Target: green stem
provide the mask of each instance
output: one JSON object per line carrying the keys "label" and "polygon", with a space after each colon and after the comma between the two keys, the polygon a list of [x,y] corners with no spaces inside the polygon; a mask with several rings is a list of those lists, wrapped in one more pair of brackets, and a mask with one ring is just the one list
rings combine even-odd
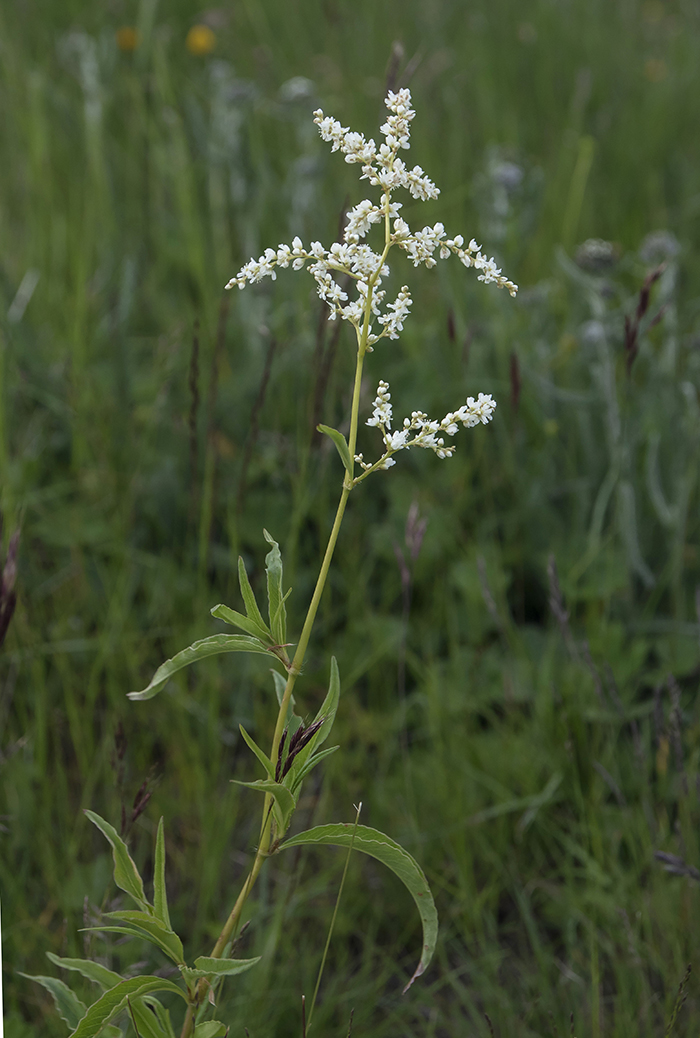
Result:
{"label": "green stem", "polygon": [[[348,444],[352,469],[345,474],[341,496],[319,574],[294,657],[290,666],[284,694],[280,705],[269,759],[276,761],[295,682],[301,670],[320,602],[326,582],[349,495],[353,487],[354,463],[359,421],[360,396],[364,358],[368,345],[373,290],[391,244],[387,202],[385,226],[385,245],[376,273],[369,281],[362,331],[358,331],[358,344]],[[232,934],[238,925],[245,902],[269,853],[271,844],[271,811],[272,797],[268,794],[265,799],[260,840],[253,866],[211,953],[211,958],[220,958]],[[195,1005],[188,1007],[180,1038],[190,1038],[194,1029]],[[206,996],[207,983],[202,978],[197,985],[195,1004],[200,1005]]]}

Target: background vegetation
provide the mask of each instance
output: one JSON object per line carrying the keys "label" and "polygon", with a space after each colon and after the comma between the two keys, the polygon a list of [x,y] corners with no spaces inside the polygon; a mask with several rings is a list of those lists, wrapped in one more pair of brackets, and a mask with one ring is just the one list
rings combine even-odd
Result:
{"label": "background vegetation", "polygon": [[[318,1035],[343,1035],[354,1007],[354,1035],[487,1036],[532,1036],[568,1033],[571,1013],[579,1036],[663,1036],[687,962],[700,971],[698,546],[700,142],[700,13],[690,0],[386,0],[241,0],[207,11],[190,0],[91,3],[17,0],[0,11],[2,137],[0,141],[0,492],[7,539],[21,525],[18,606],[0,657],[1,882],[6,1024],[9,1038],[66,1034],[45,992],[14,972],[55,973],[43,953],[81,954],[83,921],[115,896],[105,844],[81,813],[86,806],[129,828],[132,851],[147,874],[158,817],[165,815],[174,922],[194,955],[207,951],[241,881],[256,835],[258,801],[228,781],[251,766],[237,724],[265,740],[273,718],[272,683],[263,661],[221,658],[186,675],[151,705],[126,701],[167,655],[218,628],[207,609],[220,600],[236,606],[235,558],[242,552],[256,582],[264,560],[263,524],[281,541],[291,585],[290,620],[302,618],[341,480],[337,456],[312,431],[319,420],[343,426],[353,345],[324,321],[310,278],[299,274],[229,297],[220,288],[248,257],[295,235],[333,241],[345,203],[361,197],[356,175],[320,142],[310,114],[316,106],[375,135],[387,83],[411,86],[417,111],[412,155],[443,188],[439,202],[406,206],[410,218],[476,236],[522,287],[517,301],[479,284],[458,264],[410,273],[416,306],[401,341],[377,348],[368,369],[367,403],[380,377],[390,380],[397,411],[449,409],[482,389],[500,401],[494,425],[461,436],[456,458],[408,457],[353,495],[300,696],[309,711],[320,702],[331,650],[338,655],[344,691],[335,731],[344,751],[331,758],[304,808],[316,822],[350,819],[361,798],[364,822],[385,829],[419,857],[435,890],[443,927],[435,965],[405,998],[398,993],[417,954],[418,920],[391,876],[359,857],[352,864],[315,1025]],[[330,851],[275,861],[251,900],[244,955],[264,954],[262,966],[227,986],[222,1015],[237,1036],[299,1035],[301,993],[311,991],[343,861]],[[672,1034],[698,1036],[700,987],[692,974]],[[149,950],[91,939],[89,951],[123,970]],[[623,319],[635,314],[644,277],[664,262],[636,341]],[[132,826],[132,802],[147,791],[153,796]],[[413,562],[420,516],[428,523]]]}

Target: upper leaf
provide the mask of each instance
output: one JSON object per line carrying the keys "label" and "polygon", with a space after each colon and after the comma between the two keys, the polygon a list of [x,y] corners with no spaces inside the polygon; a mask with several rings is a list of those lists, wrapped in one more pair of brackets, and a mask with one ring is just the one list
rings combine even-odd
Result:
{"label": "upper leaf", "polygon": [[117,973],[92,960],[60,957],[51,952],[46,952],[47,957],[55,964],[62,968],[77,972],[101,986],[103,990],[107,990],[121,982],[123,978]]}
{"label": "upper leaf", "polygon": [[328,692],[315,718],[313,724],[323,719],[322,724],[316,733],[296,757],[290,769],[288,783],[292,789],[296,789],[304,775],[308,773],[307,763],[316,749],[328,738],[334,722],[339,702],[340,688],[339,672],[336,659],[332,657],[331,662],[329,687]]}
{"label": "upper leaf", "polygon": [[18,971],[19,975],[39,983],[49,991],[53,997],[57,1012],[67,1025],[72,1028],[76,1028],[87,1011],[87,1007],[64,982],[56,978],[44,976],[34,976]]}
{"label": "upper leaf", "polygon": [[423,948],[419,964],[404,990],[408,990],[414,980],[424,972],[433,956],[438,934],[438,918],[435,904],[426,877],[415,859],[397,843],[384,834],[370,827],[348,823],[319,826],[284,841],[279,849],[312,844],[337,846],[356,849],[381,861],[399,877],[413,897],[420,915],[423,929]]}
{"label": "upper leaf", "polygon": [[269,619],[269,624],[273,639],[277,645],[284,645],[286,641],[286,609],[284,603],[285,597],[282,586],[283,574],[282,559],[278,543],[274,540],[267,530],[263,530],[265,538],[271,546],[271,550],[267,555],[265,561],[267,576]]}
{"label": "upper leaf", "polygon": [[142,912],[121,910],[103,914],[105,918],[114,919],[122,921],[143,931],[145,936],[153,943],[160,947],[175,963],[179,964],[185,961],[183,948],[179,936],[170,929],[165,927],[160,920],[151,915]]}
{"label": "upper leaf", "polygon": [[275,767],[270,760],[243,727],[239,723],[239,728],[244,740],[263,766],[270,779],[274,781],[275,775]]}
{"label": "upper leaf", "polygon": [[290,821],[296,805],[295,799],[288,787],[280,783],[268,779],[251,782],[236,780],[231,780],[238,784],[248,788],[272,795],[274,799],[273,813],[279,832],[279,836],[283,835],[289,827]]}
{"label": "upper leaf", "polygon": [[[129,997],[128,1010],[130,1009],[129,1016],[133,1015],[138,1031],[139,1038],[169,1038],[170,1032],[164,1028],[152,1009],[142,999]],[[155,1002],[155,998],[150,1001]]]}
{"label": "upper leaf", "polygon": [[254,620],[247,617],[223,604],[219,604],[210,610],[211,615],[233,626],[236,626],[250,635],[259,639],[264,643],[268,643],[272,644],[271,634],[266,625],[262,626]]}
{"label": "upper leaf", "polygon": [[254,593],[250,584],[242,557],[239,556],[238,563],[239,584],[245,607],[248,618],[270,634],[269,629],[266,624],[258,606]]}
{"label": "upper leaf", "polygon": [[324,425],[320,424],[315,428],[320,432],[330,437],[334,443],[337,449],[344,466],[351,478],[353,475],[353,465],[348,445],[346,439],[339,431]]}
{"label": "upper leaf", "polygon": [[84,813],[105,836],[112,846],[114,863],[114,880],[117,886],[131,896],[141,909],[152,915],[153,910],[146,898],[142,880],[135,864],[128,851],[126,845],[114,828],[97,814],[85,808]]}
{"label": "upper leaf", "polygon": [[187,1002],[187,997],[181,988],[166,979],[153,976],[143,976],[124,981],[103,994],[87,1011],[69,1038],[95,1038],[106,1024],[127,1008],[127,999],[133,999],[145,994],[156,991],[167,991],[177,994]]}
{"label": "upper leaf", "polygon": [[195,968],[181,967],[181,971],[186,980],[197,980],[201,978],[212,980],[245,972],[251,968],[260,961],[260,956],[249,959],[212,958],[202,956],[195,960]]}
{"label": "upper leaf", "polygon": [[131,692],[127,694],[130,699],[140,701],[151,699],[161,690],[173,674],[194,662],[213,655],[236,651],[241,651],[268,655],[268,649],[256,638],[239,635],[218,634],[198,641],[162,664],[157,670],[148,686],[140,692]]}
{"label": "upper leaf", "polygon": [[158,826],[156,843],[154,873],[154,908],[156,916],[167,930],[171,930],[165,881],[165,846],[163,817],[161,817]]}
{"label": "upper leaf", "polygon": [[194,1033],[194,1038],[224,1038],[229,1032],[229,1028],[223,1023],[216,1021],[206,1021],[195,1026]]}

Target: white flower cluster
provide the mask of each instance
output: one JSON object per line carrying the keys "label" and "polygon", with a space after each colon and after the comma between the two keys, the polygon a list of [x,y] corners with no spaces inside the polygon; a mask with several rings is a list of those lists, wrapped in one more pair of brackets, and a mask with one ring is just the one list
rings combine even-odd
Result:
{"label": "white flower cluster", "polygon": [[[366,198],[348,212],[343,243],[336,243],[327,250],[318,242],[312,242],[307,250],[298,236],[290,245],[282,244],[276,249],[268,248],[258,260],[251,259],[225,287],[242,287],[268,276],[275,280],[277,267],[300,269],[308,263],[308,270],[316,280],[319,296],[329,305],[331,320],[339,316],[355,325],[359,339],[366,327],[365,345],[369,349],[381,338],[397,339],[412,302],[405,285],[394,302],[387,304],[384,313],[379,308],[386,294],[381,288],[382,280],[390,271],[384,259],[393,244],[404,250],[415,265],[436,266],[435,254],[444,259],[454,253],[464,265],[479,270],[478,280],[506,288],[514,297],[518,287],[503,275],[493,259],[485,258],[474,240],[465,248],[462,236],[449,239],[441,222],[414,232],[398,214],[402,204],[392,201],[392,192],[399,188],[407,189],[415,199],[437,198],[439,190],[418,165],[410,170],[398,156],[398,150],[410,148],[410,124],[414,116],[409,89],[402,89],[395,93],[390,90],[385,102],[390,114],[380,130],[386,139],[378,148],[373,139],[366,140],[363,134],[352,131],[318,109],[313,115],[322,138],[344,154],[345,162],[362,164],[362,178],[383,191],[379,206]],[[362,242],[373,225],[383,222],[387,228],[384,250],[380,255]],[[357,296],[350,302],[346,290],[354,280]],[[380,333],[373,332],[371,322],[373,315],[383,327]]]}
{"label": "white flower cluster", "polygon": [[461,424],[465,429],[481,424],[487,424],[492,418],[497,404],[490,395],[479,393],[478,398],[468,397],[466,403],[455,412],[448,412],[441,421],[431,419],[423,412],[413,411],[410,417],[403,420],[402,428],[391,431],[393,417],[389,384],[380,380],[373,406],[373,413],[366,424],[380,429],[385,444],[385,454],[375,463],[366,463],[362,454],[355,455],[355,459],[365,471],[382,468],[387,469],[396,464],[392,456],[400,450],[415,446],[433,450],[439,458],[451,457],[456,449],[454,445],[446,445],[442,434],[454,437]]}

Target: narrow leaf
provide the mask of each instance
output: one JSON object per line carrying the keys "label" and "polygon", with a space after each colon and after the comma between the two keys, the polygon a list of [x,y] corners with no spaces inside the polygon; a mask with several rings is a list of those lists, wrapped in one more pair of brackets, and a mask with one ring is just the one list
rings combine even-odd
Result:
{"label": "narrow leaf", "polygon": [[322,760],[336,752],[340,747],[336,745],[319,752],[307,760],[303,767],[299,771],[294,773],[294,785],[291,787],[294,793],[303,780]]}
{"label": "narrow leaf", "polygon": [[169,1038],[168,1032],[164,1030],[154,1012],[147,1006],[143,1000],[129,997],[129,1003],[138,1031],[140,1038]]}
{"label": "narrow leaf", "polygon": [[224,1038],[228,1033],[228,1027],[222,1023],[215,1021],[208,1021],[195,1026],[194,1034],[194,1038]]}
{"label": "narrow leaf", "polygon": [[155,1013],[161,1027],[167,1038],[175,1038],[175,1034],[170,1019],[169,1011],[162,1005],[158,999],[151,995],[146,995],[140,1000],[148,1005]]}
{"label": "narrow leaf", "polygon": [[301,773],[308,774],[307,763],[317,747],[323,744],[328,737],[333,726],[338,707],[340,691],[340,679],[336,658],[332,657],[331,661],[329,687],[328,692],[314,720],[317,721],[324,717],[324,722],[311,740],[297,756],[292,765],[289,774],[291,778],[288,783],[295,790],[303,777]]}
{"label": "narrow leaf", "polygon": [[276,809],[274,814],[281,836],[287,829],[296,805],[295,797],[286,786],[271,780],[259,780],[252,782],[233,780],[236,784],[267,794],[271,794],[274,798]]}
{"label": "narrow leaf", "polygon": [[85,808],[84,813],[103,834],[112,846],[114,863],[114,881],[117,886],[131,896],[141,909],[151,912],[151,907],[146,899],[142,880],[135,864],[128,851],[126,844],[111,825],[94,812]]}
{"label": "narrow leaf", "polygon": [[254,622],[269,634],[270,632],[259,609],[254,593],[250,584],[242,557],[239,556],[238,563],[239,584],[245,607],[248,618]]}
{"label": "narrow leaf", "polygon": [[337,449],[344,466],[351,478],[353,474],[353,466],[347,442],[345,438],[339,431],[324,425],[320,424],[315,428],[320,432],[330,437],[334,443]]}
{"label": "narrow leaf", "polygon": [[137,927],[144,931],[151,941],[161,947],[177,964],[184,963],[185,959],[182,943],[178,935],[169,928],[164,927],[159,920],[145,913],[127,910],[104,913],[104,918],[115,919]]}
{"label": "narrow leaf", "polygon": [[244,740],[263,766],[267,773],[269,778],[274,781],[275,773],[275,767],[270,760],[241,725],[238,725]]}
{"label": "narrow leaf", "polygon": [[[289,737],[293,736],[303,720],[294,712],[295,704],[295,699],[293,695],[290,698],[285,720],[285,724],[289,729]],[[271,670],[275,686],[275,690],[278,703],[281,707],[286,687],[286,678],[277,671]]]}
{"label": "narrow leaf", "polygon": [[267,626],[262,626],[255,621],[234,610],[223,604],[219,604],[210,610],[212,616],[240,629],[245,631],[250,635],[259,639],[264,642],[273,642]]}
{"label": "narrow leaf", "polygon": [[265,538],[272,547],[265,560],[267,576],[268,604],[271,634],[276,644],[283,645],[286,641],[286,610],[284,606],[284,597],[282,588],[283,572],[282,559],[278,543],[272,537],[267,530],[263,530]]}
{"label": "narrow leaf", "polygon": [[148,686],[140,692],[131,692],[126,695],[134,701],[143,701],[153,698],[176,672],[193,663],[210,656],[228,652],[241,651],[268,655],[268,650],[258,639],[240,635],[229,635],[219,634],[200,640],[163,663],[157,670]]}
{"label": "narrow leaf", "polygon": [[167,991],[177,994],[187,1002],[187,997],[181,988],[163,978],[152,976],[141,976],[125,981],[106,992],[89,1008],[72,1033],[71,1038],[96,1038],[102,1027],[113,1019],[127,1007],[127,999],[132,999],[156,991]]}
{"label": "narrow leaf", "polygon": [[158,938],[144,929],[134,926],[116,926],[103,925],[91,927],[83,928],[78,932],[89,931],[93,931],[99,933],[119,933],[147,941],[157,946],[169,957],[176,961],[175,957],[167,945],[163,945]]}
{"label": "narrow leaf", "polygon": [[161,817],[158,825],[155,854],[154,877],[154,908],[156,916],[168,931],[172,929],[169,916],[165,878],[165,846],[163,817]]}
{"label": "narrow leaf", "polygon": [[34,976],[18,971],[19,975],[32,980],[40,984],[50,992],[54,1000],[56,1009],[60,1017],[72,1029],[76,1028],[87,1011],[87,1007],[64,982],[59,979],[45,976]]}
{"label": "narrow leaf", "polygon": [[108,990],[124,979],[117,973],[92,960],[60,957],[51,952],[45,952],[50,961],[62,968],[78,972],[83,976],[101,986],[103,990]]}
{"label": "narrow leaf", "polygon": [[201,956],[195,960],[195,968],[181,967],[181,971],[187,979],[197,979],[201,978],[214,979],[239,974],[247,971],[260,961],[260,956],[249,959],[224,959],[205,957]]}
{"label": "narrow leaf", "polygon": [[423,948],[419,964],[404,990],[408,990],[414,980],[424,972],[433,956],[438,934],[438,919],[434,901],[426,877],[415,859],[402,847],[383,833],[366,826],[343,823],[319,826],[284,841],[280,849],[312,844],[350,847],[380,860],[398,876],[413,897],[419,912],[423,929]]}

